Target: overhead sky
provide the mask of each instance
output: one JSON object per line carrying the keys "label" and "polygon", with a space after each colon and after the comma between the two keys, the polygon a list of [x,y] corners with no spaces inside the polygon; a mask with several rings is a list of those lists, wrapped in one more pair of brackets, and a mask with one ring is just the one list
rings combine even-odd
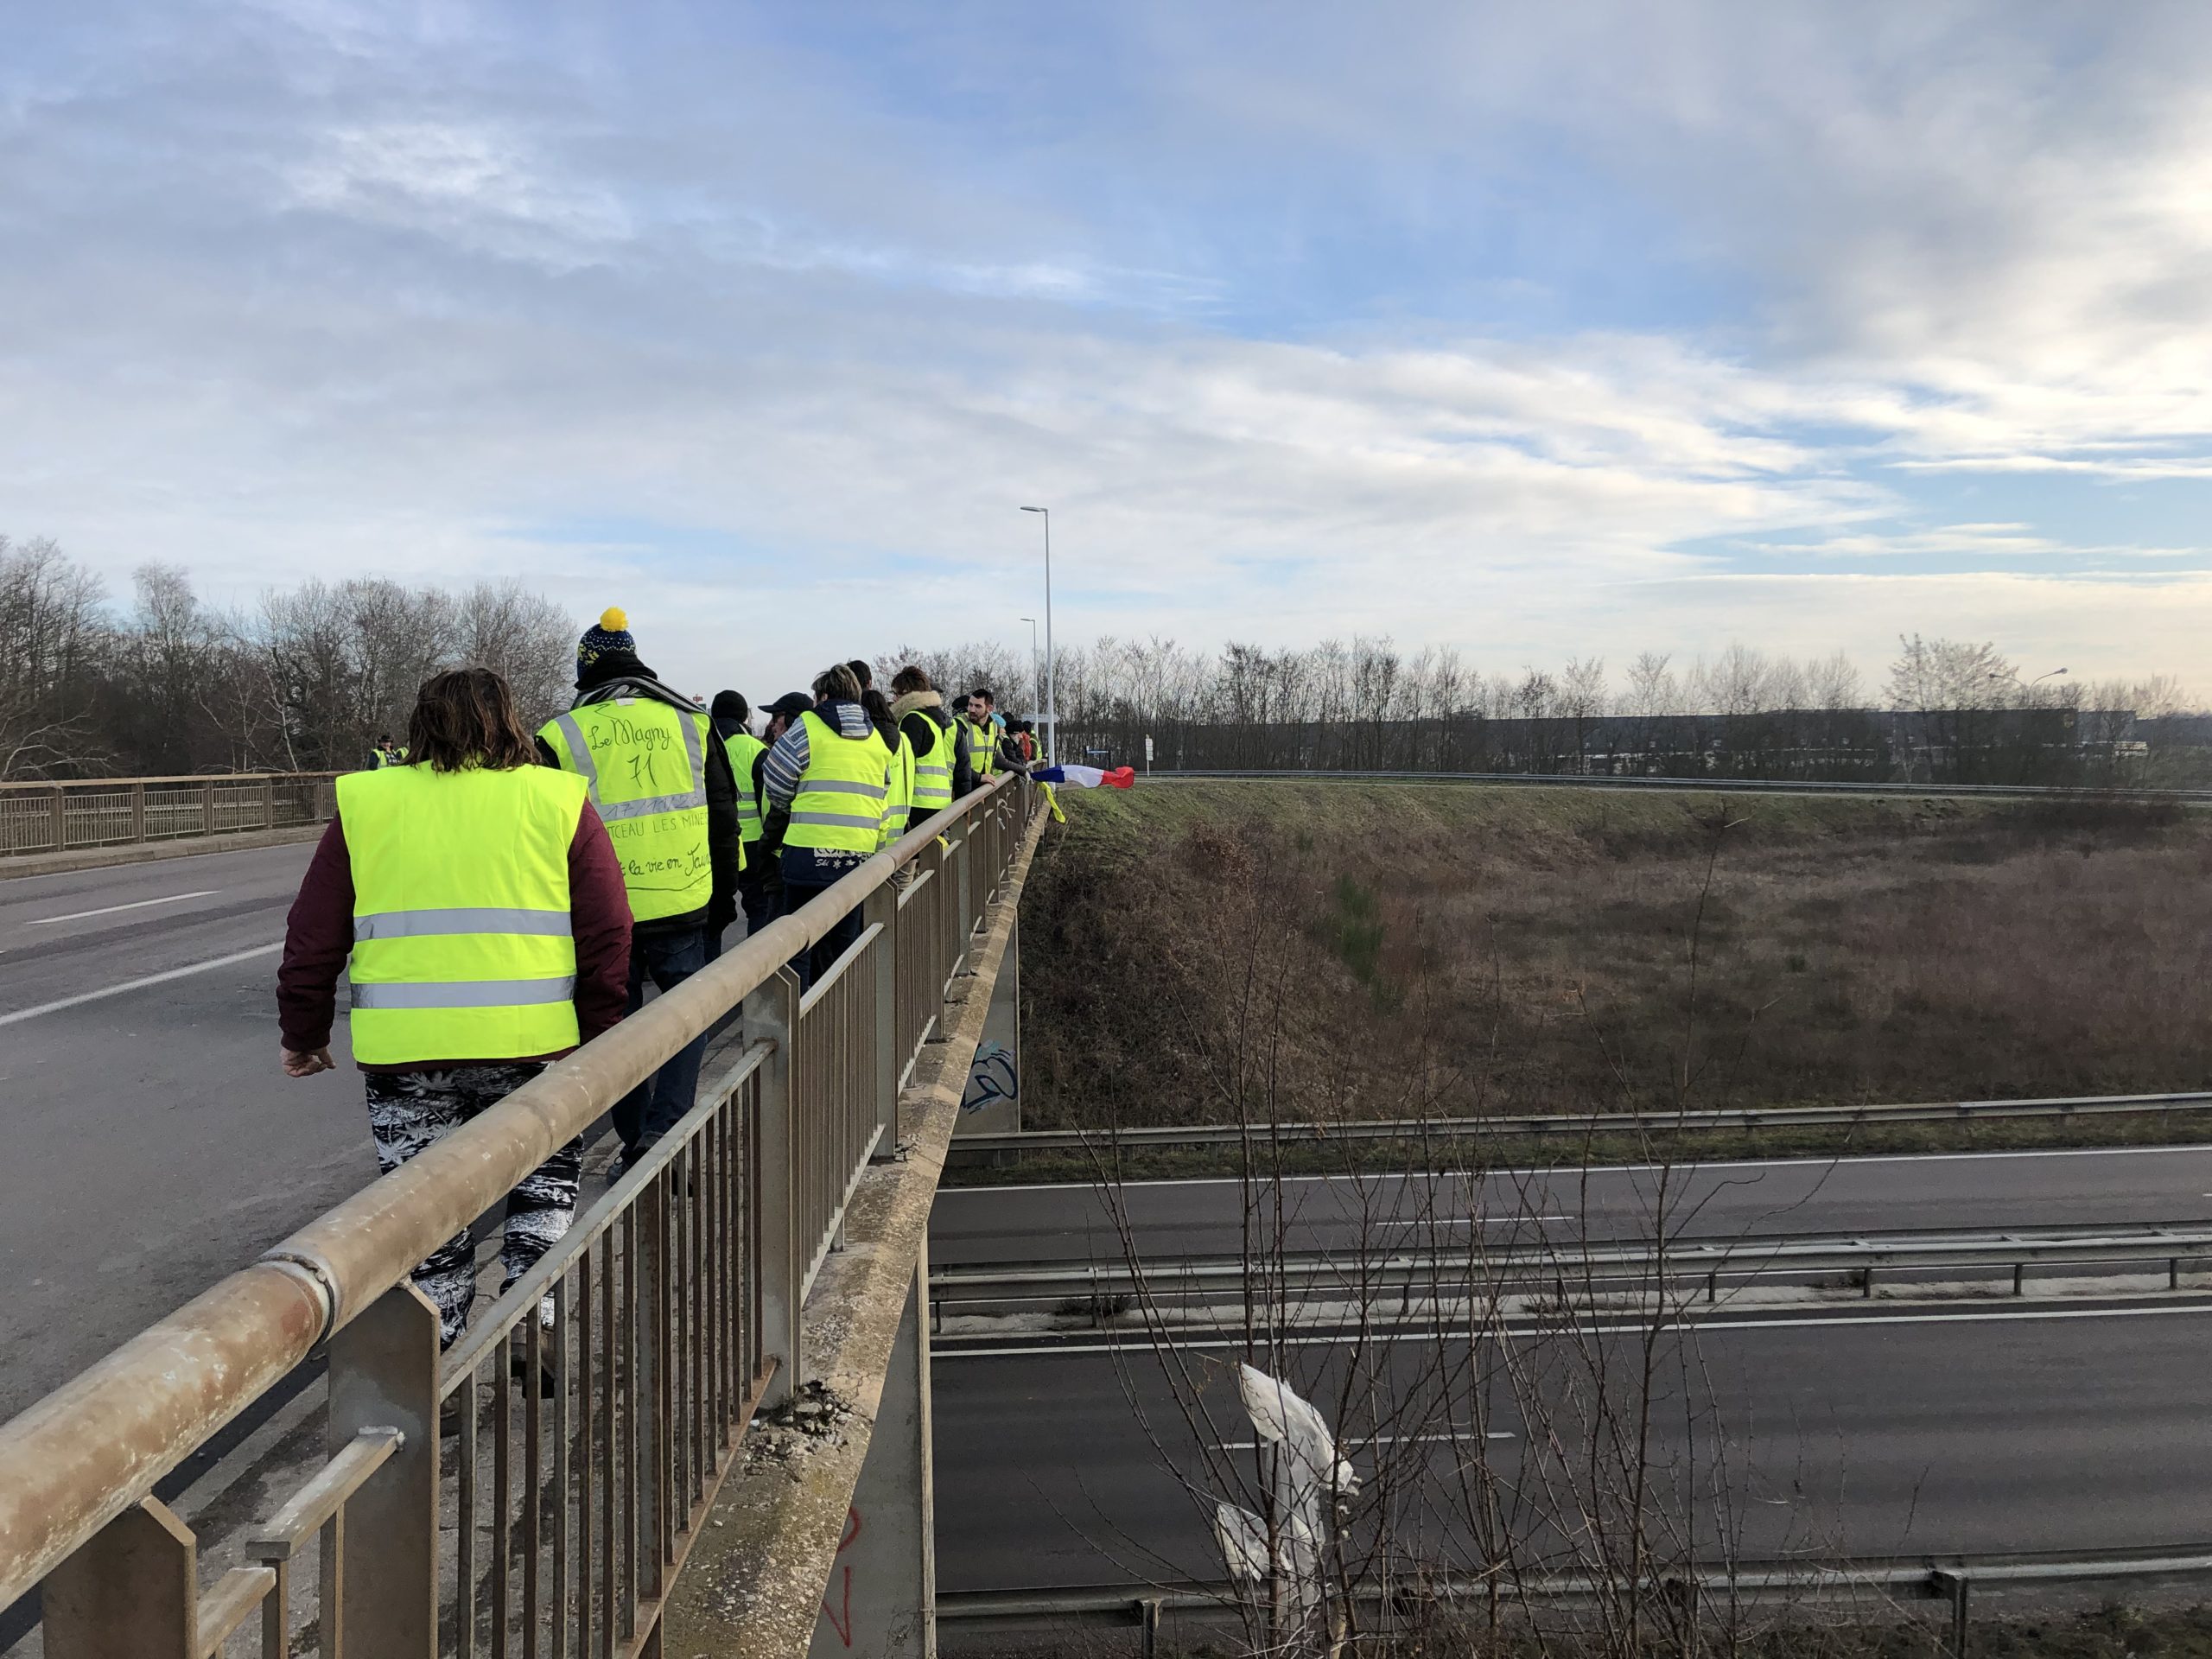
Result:
{"label": "overhead sky", "polygon": [[780,690],[831,657],[986,636],[1023,646],[1042,598],[1038,503],[1053,508],[1056,624],[1064,640],[1111,633],[1297,645],[1360,631],[1465,648],[1484,670],[1641,650],[1845,649],[1877,673],[1903,630],[1993,640],[2029,669],[2212,677],[2212,10],[2200,5],[1224,3],[982,4],[76,0],[13,13],[0,79],[0,531],[54,537],[122,589],[142,561],[180,563],[224,603],[308,575],[523,576],[577,613],[626,605],[647,658],[677,681]]}

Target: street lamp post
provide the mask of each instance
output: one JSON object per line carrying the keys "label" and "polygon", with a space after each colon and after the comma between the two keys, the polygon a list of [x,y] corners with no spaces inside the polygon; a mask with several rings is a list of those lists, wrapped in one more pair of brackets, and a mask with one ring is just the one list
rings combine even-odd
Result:
{"label": "street lamp post", "polygon": [[[1036,619],[1030,617],[1022,617],[1017,620],[1028,623],[1032,629],[1033,638],[1033,676],[1031,694],[1033,697],[1041,697],[1043,687],[1039,663]],[[1038,712],[1033,706],[1032,714]]]}
{"label": "street lamp post", "polygon": [[1056,663],[1053,648],[1049,508],[1024,505],[1020,511],[1041,514],[1044,521],[1045,594],[1046,746],[1046,759],[1054,762],[1060,759],[1057,747],[1056,688]]}

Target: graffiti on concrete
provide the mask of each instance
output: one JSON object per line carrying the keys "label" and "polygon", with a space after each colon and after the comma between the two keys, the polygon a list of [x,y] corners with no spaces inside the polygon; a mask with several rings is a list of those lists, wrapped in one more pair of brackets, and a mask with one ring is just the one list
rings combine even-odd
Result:
{"label": "graffiti on concrete", "polygon": [[1013,1052],[997,1042],[984,1042],[977,1049],[962,1103],[963,1112],[976,1112],[997,1101],[1014,1101],[1018,1096],[1018,1084]]}
{"label": "graffiti on concrete", "polygon": [[[829,1596],[824,1597],[821,1610],[844,1648],[850,1649],[853,1644],[852,1596],[853,1568],[849,1562],[834,1563]],[[837,1548],[836,1555],[841,1559],[860,1535],[863,1527],[859,1509],[849,1506],[847,1526]],[[834,1606],[830,1596],[837,1598]]]}

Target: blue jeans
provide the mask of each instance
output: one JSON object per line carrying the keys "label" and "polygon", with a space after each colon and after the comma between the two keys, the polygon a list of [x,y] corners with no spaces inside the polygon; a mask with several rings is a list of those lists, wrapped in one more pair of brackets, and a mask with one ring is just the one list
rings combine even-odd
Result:
{"label": "blue jeans", "polygon": [[[612,1113],[613,1125],[626,1154],[652,1146],[693,1108],[707,1036],[703,1033],[619,1101]],[[645,1004],[645,985],[648,976],[658,991],[668,992],[705,967],[709,956],[704,925],[681,932],[634,935],[629,970],[628,1013],[636,1013]]]}
{"label": "blue jeans", "polygon": [[[802,993],[808,989],[860,936],[862,927],[862,912],[857,907],[839,921],[810,951],[802,951],[788,963],[798,977]],[[835,883],[818,885],[793,884],[787,877],[785,885],[785,913],[794,912]]]}
{"label": "blue jeans", "polygon": [[738,894],[746,920],[748,938],[785,913],[783,888],[780,881],[751,886],[740,883]]}
{"label": "blue jeans", "polygon": [[709,910],[707,940],[708,960],[715,960],[728,947],[724,936],[728,928],[734,924],[737,915],[742,913],[747,926],[740,940],[751,938],[783,913],[781,883],[740,886],[735,900],[728,901],[728,909],[722,908],[723,900]]}

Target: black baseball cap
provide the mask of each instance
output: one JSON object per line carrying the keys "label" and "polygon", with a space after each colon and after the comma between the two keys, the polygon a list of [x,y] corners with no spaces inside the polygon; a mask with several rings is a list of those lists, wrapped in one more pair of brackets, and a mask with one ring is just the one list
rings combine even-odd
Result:
{"label": "black baseball cap", "polygon": [[804,692],[793,691],[781,696],[767,707],[765,712],[770,715],[780,715],[793,717],[813,709],[816,706],[814,698]]}

